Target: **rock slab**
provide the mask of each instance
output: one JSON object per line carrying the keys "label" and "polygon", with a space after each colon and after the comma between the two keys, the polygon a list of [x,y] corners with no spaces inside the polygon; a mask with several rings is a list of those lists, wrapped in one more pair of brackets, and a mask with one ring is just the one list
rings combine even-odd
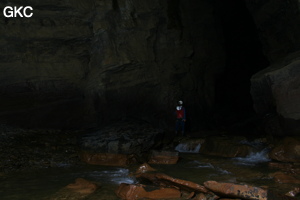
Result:
{"label": "rock slab", "polygon": [[204,182],[204,186],[210,190],[221,196],[226,197],[240,198],[244,199],[253,200],[268,200],[267,194],[267,190],[262,189],[258,187],[255,187],[246,185],[242,185],[230,183],[221,183],[214,181],[206,181],[208,182]]}
{"label": "rock slab", "polygon": [[150,191],[146,191],[143,186],[139,185],[133,185],[122,183],[116,191],[116,195],[123,200],[135,200],[147,198],[152,199],[163,199],[180,198],[181,194],[182,193],[178,190],[173,188],[162,188]]}

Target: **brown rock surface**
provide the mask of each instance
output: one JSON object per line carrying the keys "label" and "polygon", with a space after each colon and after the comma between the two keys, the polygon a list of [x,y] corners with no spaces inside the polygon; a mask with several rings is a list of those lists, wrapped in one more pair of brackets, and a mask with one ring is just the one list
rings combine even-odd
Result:
{"label": "brown rock surface", "polygon": [[181,194],[179,190],[172,188],[162,188],[150,191],[146,191],[143,186],[137,185],[131,185],[123,183],[122,183],[116,191],[116,195],[123,200],[134,200],[146,198],[153,199],[165,199],[176,198],[180,198]]}
{"label": "brown rock surface", "polygon": [[95,193],[95,192],[99,187],[97,184],[90,181],[86,180],[82,178],[79,178],[75,180],[75,183],[71,184],[68,185],[49,197],[44,199],[51,200],[60,200],[64,199],[73,200],[81,200],[85,199],[89,196]]}
{"label": "brown rock surface", "polygon": [[82,178],[77,178],[79,179],[76,179],[74,184],[70,184],[65,187],[72,190],[75,192],[82,194],[87,194],[85,195],[91,194],[99,187],[96,184]]}
{"label": "brown rock surface", "polygon": [[193,182],[175,178],[169,176],[165,174],[159,173],[145,173],[137,175],[138,178],[144,178],[149,180],[156,184],[164,186],[173,186],[181,189],[187,191],[192,192],[196,191],[197,192],[209,193],[209,191],[203,186]]}
{"label": "brown rock surface", "polygon": [[276,191],[270,190],[268,190],[268,200],[297,200],[297,198],[292,197],[280,194],[279,195]]}
{"label": "brown rock surface", "polygon": [[300,160],[300,142],[298,139],[290,137],[286,137],[286,138],[273,148],[269,154],[269,157],[275,160],[281,161],[284,162],[299,162]]}
{"label": "brown rock surface", "polygon": [[178,153],[178,152],[160,151],[152,151],[152,152],[149,159],[149,164],[175,164],[177,163],[179,158]]}
{"label": "brown rock surface", "polygon": [[300,174],[300,167],[297,165],[289,163],[285,163],[273,162],[269,162],[268,165],[270,168],[279,169],[285,172],[287,172],[291,174],[297,175]]}
{"label": "brown rock surface", "polygon": [[192,199],[195,200],[207,200],[206,196],[204,195],[206,194],[201,193],[199,194],[198,194]]}
{"label": "brown rock surface", "polygon": [[253,200],[267,200],[267,190],[262,189],[258,187],[255,187],[247,185],[242,185],[230,183],[221,183],[214,181],[206,181],[208,182],[204,182],[204,186],[210,190],[223,197],[229,197],[246,199]]}
{"label": "brown rock surface", "polygon": [[201,154],[217,156],[224,157],[243,157],[247,156],[250,152],[252,148],[250,146],[242,144],[239,144],[239,141],[237,141],[231,138],[223,137],[209,137],[211,138],[207,138],[200,148],[200,152]]}
{"label": "brown rock surface", "polygon": [[300,180],[291,175],[287,174],[283,172],[276,172],[270,176],[274,177],[275,182],[282,183],[289,183],[300,184]]}
{"label": "brown rock surface", "polygon": [[153,168],[147,163],[143,163],[145,164],[140,165],[136,172],[136,174],[148,172],[152,171],[156,171],[157,170]]}
{"label": "brown rock surface", "polygon": [[297,196],[300,192],[300,187],[297,187],[285,194],[287,196],[293,197]]}

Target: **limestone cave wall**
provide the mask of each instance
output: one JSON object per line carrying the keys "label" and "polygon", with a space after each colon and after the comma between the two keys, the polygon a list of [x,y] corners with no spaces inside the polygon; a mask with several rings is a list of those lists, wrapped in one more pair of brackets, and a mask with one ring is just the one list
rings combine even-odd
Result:
{"label": "limestone cave wall", "polygon": [[[146,0],[80,0],[64,1],[52,0],[45,1],[27,0],[26,5],[32,6],[35,14],[30,18],[6,18],[1,16],[0,32],[1,36],[0,79],[1,108],[0,117],[2,123],[10,123],[27,127],[45,127],[74,128],[82,126],[97,126],[108,122],[125,118],[138,118],[160,126],[166,126],[173,118],[173,109],[176,104],[177,100],[181,99],[191,108],[188,112],[191,119],[197,122],[200,118],[205,119],[209,110],[214,105],[214,74],[223,70],[225,54],[222,45],[222,34],[218,27],[213,14],[214,8],[211,2],[207,0],[196,1]],[[1,11],[6,6],[23,6],[24,2],[20,0],[13,0],[0,2]]]}
{"label": "limestone cave wall", "polygon": [[[187,125],[188,129],[210,128],[218,124],[218,120],[223,122],[221,126],[247,119],[253,111],[252,102],[256,113],[263,115],[274,112],[285,118],[298,112],[298,76],[293,74],[293,79],[285,76],[287,80],[293,80],[291,84],[282,84],[282,72],[278,73],[279,81],[272,79],[261,70],[269,66],[278,69],[291,64],[297,59],[300,45],[299,4],[297,0],[282,1],[278,0],[259,1],[217,0],[152,0],[71,0],[67,1],[49,0],[44,1],[28,0],[25,4],[32,6],[34,15],[30,18],[6,18],[1,15],[0,26],[0,96],[0,122],[29,127],[66,128],[83,128],[101,126],[112,122],[130,118],[142,120],[160,127],[173,127],[173,110],[178,100],[183,100],[187,109],[188,117]],[[6,6],[25,6],[22,0],[0,1],[1,11]],[[284,99],[285,91],[291,88],[293,95]],[[285,99],[296,106],[285,107]],[[251,84],[252,101],[250,94],[250,78]]]}

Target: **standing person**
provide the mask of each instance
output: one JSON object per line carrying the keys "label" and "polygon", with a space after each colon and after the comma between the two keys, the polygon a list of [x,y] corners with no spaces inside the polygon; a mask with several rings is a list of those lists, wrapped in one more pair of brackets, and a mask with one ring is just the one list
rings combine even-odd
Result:
{"label": "standing person", "polygon": [[182,136],[184,136],[185,132],[184,133],[184,128],[186,119],[186,115],[185,108],[183,106],[183,101],[179,100],[181,101],[178,101],[178,107],[177,105],[175,113],[176,115],[176,126],[175,128],[176,132],[175,132],[177,136],[179,130],[181,130]]}

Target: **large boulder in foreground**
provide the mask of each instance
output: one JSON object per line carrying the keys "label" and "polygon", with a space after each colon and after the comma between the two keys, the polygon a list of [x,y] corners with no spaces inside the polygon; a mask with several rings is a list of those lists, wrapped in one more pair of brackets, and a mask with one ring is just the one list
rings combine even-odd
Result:
{"label": "large boulder in foreground", "polygon": [[282,135],[285,134],[300,134],[300,85],[300,52],[290,55],[286,60],[279,64],[273,65],[263,70],[252,76],[251,81],[251,94],[253,99],[255,111],[260,115],[266,119],[266,123],[267,131],[272,134]]}

